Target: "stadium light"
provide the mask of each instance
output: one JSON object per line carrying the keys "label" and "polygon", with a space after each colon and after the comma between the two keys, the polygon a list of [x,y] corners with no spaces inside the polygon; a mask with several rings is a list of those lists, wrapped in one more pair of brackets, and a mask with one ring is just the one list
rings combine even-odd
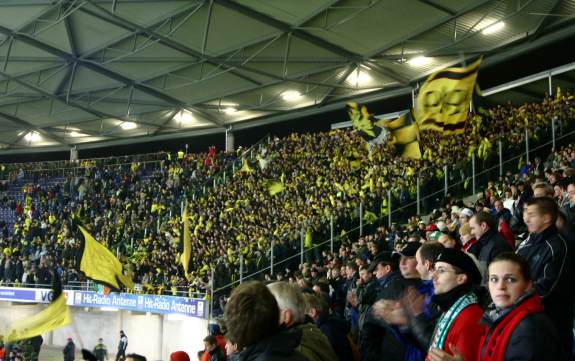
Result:
{"label": "stadium light", "polygon": [[137,128],[137,124],[133,122],[124,122],[121,124],[121,128],[124,130],[129,130]]}
{"label": "stadium light", "polygon": [[68,135],[71,137],[81,137],[85,135],[76,131],[71,131]]}
{"label": "stadium light", "polygon": [[37,141],[41,139],[41,137],[39,133],[34,131],[30,132],[28,132],[24,137],[25,140],[31,142]]}
{"label": "stadium light", "polygon": [[501,30],[505,27],[505,23],[503,21],[499,21],[501,22],[498,22],[489,26],[482,30],[482,34],[485,35],[490,35],[495,33]]}
{"label": "stadium light", "polygon": [[431,58],[423,56],[418,56],[416,57],[411,59],[407,61],[407,63],[413,66],[422,66],[428,64],[431,60]]}
{"label": "stadium light", "polygon": [[223,109],[223,112],[227,114],[233,114],[237,112],[238,110],[237,108],[233,107],[227,107]]}
{"label": "stadium light", "polygon": [[181,123],[189,123],[193,121],[194,119],[194,115],[190,111],[184,110],[182,110],[176,114],[174,118],[176,122]]}
{"label": "stadium light", "polygon": [[358,86],[364,85],[372,80],[372,78],[368,72],[360,70],[359,71],[359,68],[348,74],[350,75],[346,78],[346,82],[353,85]]}
{"label": "stadium light", "polygon": [[281,95],[282,99],[286,101],[294,101],[298,99],[302,96],[300,92],[295,90],[287,90],[289,91],[284,91]]}

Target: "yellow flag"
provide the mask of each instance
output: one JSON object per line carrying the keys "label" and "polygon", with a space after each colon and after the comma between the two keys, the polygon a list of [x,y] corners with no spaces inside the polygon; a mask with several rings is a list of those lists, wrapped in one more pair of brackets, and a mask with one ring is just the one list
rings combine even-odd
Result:
{"label": "yellow flag", "polygon": [[253,173],[253,169],[250,167],[248,162],[246,158],[243,158],[242,162],[242,166],[240,170],[241,173]]}
{"label": "yellow flag", "polygon": [[419,132],[417,124],[413,120],[411,112],[411,111],[391,121],[382,121],[385,126],[389,131],[391,135],[390,142],[394,144],[399,154],[403,157],[417,159],[421,159],[421,152],[419,142]]}
{"label": "yellow flag", "polygon": [[266,188],[271,196],[281,192],[285,189],[285,185],[280,181],[271,180],[267,180],[263,182],[265,187]]}
{"label": "yellow flag", "polygon": [[453,67],[444,69],[430,75],[419,91],[416,103],[416,117],[419,129],[430,129],[440,131],[446,134],[459,134],[463,133],[465,126],[465,122],[468,115],[470,102],[472,97],[479,68],[482,59],[480,58],[467,67]]}
{"label": "yellow flag", "polygon": [[17,320],[11,323],[6,334],[6,338],[5,342],[9,343],[37,336],[64,326],[71,322],[71,313],[68,306],[66,304],[66,299],[64,293],[62,293],[42,311],[24,320]]}
{"label": "yellow flag", "polygon": [[120,289],[119,281],[128,288],[133,288],[133,282],[130,277],[123,274],[123,266],[113,253],[106,247],[94,239],[82,226],[78,226],[84,238],[84,244],[82,256],[80,264],[80,270],[84,273],[86,277],[100,283],[115,289]]}
{"label": "yellow flag", "polygon": [[181,256],[180,261],[183,267],[187,279],[189,270],[188,268],[191,255],[191,242],[190,227],[189,222],[188,209],[187,204],[183,210],[182,218],[183,222],[183,251]]}

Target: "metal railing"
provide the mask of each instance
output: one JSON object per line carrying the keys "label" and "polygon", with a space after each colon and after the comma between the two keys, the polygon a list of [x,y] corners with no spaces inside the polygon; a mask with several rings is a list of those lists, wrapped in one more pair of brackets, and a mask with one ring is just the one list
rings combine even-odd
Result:
{"label": "metal railing", "polygon": [[[553,150],[575,138],[575,133],[571,124],[562,125],[560,131],[556,129],[558,122],[554,118],[547,127],[539,130],[537,137],[527,134],[522,144],[510,144],[501,139],[497,141],[497,147],[484,159],[478,159],[475,152],[472,157],[461,162],[461,168],[452,167],[451,171],[455,170],[462,172],[458,179],[450,177],[450,169],[447,165],[440,168],[444,175],[443,182],[437,182],[422,198],[422,173],[433,174],[437,168],[423,169],[415,176],[417,180],[417,187],[416,198],[400,207],[394,207],[398,202],[388,190],[388,213],[369,223],[364,220],[364,204],[360,203],[354,212],[359,216],[352,220],[356,225],[346,231],[345,237],[336,234],[335,227],[345,220],[330,218],[329,225],[323,224],[324,234],[329,234],[328,238],[308,248],[304,248],[303,229],[299,240],[287,240],[289,246],[299,242],[299,251],[279,261],[275,255],[275,250],[277,246],[274,241],[271,242],[265,266],[253,272],[246,271],[244,255],[239,254],[239,260],[238,279],[223,285],[214,284],[210,291],[213,302],[218,294],[225,293],[244,281],[251,279],[264,279],[266,274],[273,276],[278,269],[288,265],[300,265],[308,260],[313,259],[324,250],[328,250],[333,254],[342,243],[343,238],[347,239],[350,235],[358,237],[365,235],[366,226],[373,226],[384,225],[391,226],[392,222],[407,219],[408,216],[425,214],[438,207],[431,207],[429,203],[437,204],[437,200],[442,199],[446,194],[450,193],[460,199],[477,194],[478,187],[487,185],[487,182],[515,169],[515,174],[520,170],[516,166],[520,158],[527,159],[527,163],[536,155],[544,151]],[[217,276],[212,269],[211,279],[214,280]],[[534,140],[538,137],[539,141]],[[476,170],[480,167],[481,171]]]}

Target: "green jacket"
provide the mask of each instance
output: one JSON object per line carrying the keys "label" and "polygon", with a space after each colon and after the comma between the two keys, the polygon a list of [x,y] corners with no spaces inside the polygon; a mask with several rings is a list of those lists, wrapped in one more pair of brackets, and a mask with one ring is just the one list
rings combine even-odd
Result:
{"label": "green jacket", "polygon": [[297,348],[309,361],[337,361],[338,358],[331,346],[328,339],[314,323],[304,323],[296,326],[296,328],[302,331],[302,336],[300,344]]}

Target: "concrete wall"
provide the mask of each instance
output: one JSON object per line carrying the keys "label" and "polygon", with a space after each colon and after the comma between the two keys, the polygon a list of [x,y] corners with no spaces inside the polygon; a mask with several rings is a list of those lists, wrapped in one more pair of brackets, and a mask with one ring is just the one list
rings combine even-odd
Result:
{"label": "concrete wall", "polygon": [[[73,323],[43,336],[45,345],[61,346],[65,345],[67,337],[73,338],[77,348],[93,349],[99,337],[103,338],[110,354],[115,354],[119,340],[119,331],[124,329],[129,341],[127,353],[138,353],[146,356],[149,361],[160,360],[169,360],[169,354],[175,351],[182,350],[187,352],[192,360],[195,359],[197,351],[203,349],[203,339],[207,334],[207,320],[173,315],[141,314],[121,310],[112,312],[85,308],[71,307],[73,315]],[[28,317],[42,310],[46,305],[30,305],[0,301],[0,330],[4,330],[8,323]]]}

